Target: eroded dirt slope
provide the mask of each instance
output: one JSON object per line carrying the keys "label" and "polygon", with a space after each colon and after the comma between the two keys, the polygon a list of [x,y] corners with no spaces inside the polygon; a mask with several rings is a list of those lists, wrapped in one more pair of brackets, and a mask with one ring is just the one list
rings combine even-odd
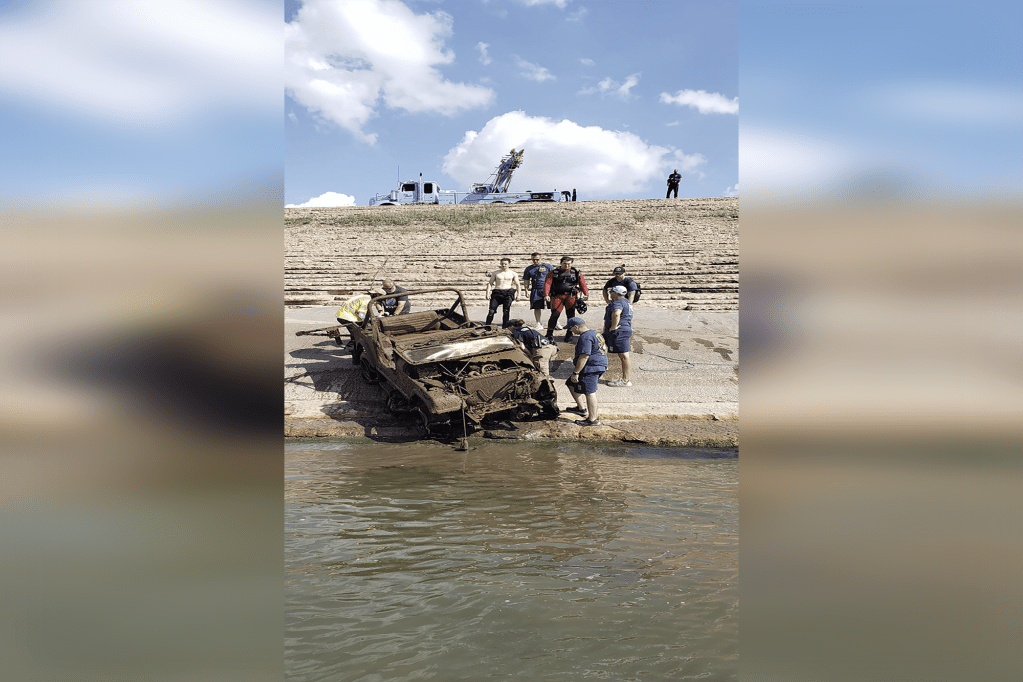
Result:
{"label": "eroded dirt slope", "polygon": [[483,295],[488,272],[498,268],[501,256],[511,257],[513,269],[522,274],[532,251],[539,251],[555,266],[562,255],[572,255],[591,285],[602,286],[614,267],[623,263],[643,288],[644,305],[680,310],[733,311],[738,308],[738,198],[599,201],[480,206],[405,206],[285,209],[285,306],[329,305],[358,291],[377,286],[386,275],[408,289],[452,286],[462,289],[472,305],[485,305]]}

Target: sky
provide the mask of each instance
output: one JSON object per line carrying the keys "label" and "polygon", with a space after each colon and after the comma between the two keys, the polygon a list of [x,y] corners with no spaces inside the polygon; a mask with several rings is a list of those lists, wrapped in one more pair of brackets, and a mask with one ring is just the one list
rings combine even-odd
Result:
{"label": "sky", "polygon": [[741,175],[745,198],[783,201],[831,197],[864,191],[948,198],[981,195],[1019,196],[1023,183],[1023,40],[1023,7],[1018,3],[923,2],[910,0],[895,3],[867,0],[850,3],[743,3],[739,44],[741,89],[744,98],[740,130]]}
{"label": "sky", "polygon": [[365,205],[370,196],[420,172],[452,190],[483,180],[512,146],[527,148],[511,189],[577,189],[581,199],[662,197],[665,175],[677,166],[683,173],[681,196],[736,194],[741,180],[746,199],[818,195],[870,183],[944,196],[981,193],[1019,196],[1023,176],[1023,5],[1003,2],[718,3],[491,0],[363,2],[355,20],[340,11],[344,3],[224,0],[220,2],[12,0],[0,6],[0,202],[51,205],[216,202],[231,196],[273,201],[300,204],[317,198]]}
{"label": "sky", "polygon": [[484,182],[507,151],[525,148],[524,162],[511,181],[511,191],[576,189],[579,199],[663,198],[667,175],[677,168],[682,176],[680,197],[734,196],[738,195],[738,2],[591,2],[583,0],[404,0],[288,0],[285,7],[285,200],[288,205],[366,205],[373,195],[390,191],[401,180],[423,177],[448,189],[467,190],[471,183]]}
{"label": "sky", "polygon": [[191,204],[264,194],[270,199],[283,174],[283,138],[280,123],[283,58],[279,1],[222,0],[215,3],[121,0],[37,0],[0,3],[0,185],[0,201],[41,206]]}

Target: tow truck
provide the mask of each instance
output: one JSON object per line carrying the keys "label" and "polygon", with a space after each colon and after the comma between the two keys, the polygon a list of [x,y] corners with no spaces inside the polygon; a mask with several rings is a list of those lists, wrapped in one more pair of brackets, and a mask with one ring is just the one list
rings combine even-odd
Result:
{"label": "tow truck", "polygon": [[444,190],[434,181],[424,181],[421,173],[419,179],[400,182],[395,190],[385,194],[378,194],[369,199],[369,206],[405,205],[410,204],[480,204],[571,201],[571,192],[554,190],[537,192],[531,191],[514,193],[508,191],[513,173],[521,165],[525,149],[517,151],[513,148],[510,153],[504,156],[496,169],[485,182],[473,184],[468,192],[461,192],[454,190]]}

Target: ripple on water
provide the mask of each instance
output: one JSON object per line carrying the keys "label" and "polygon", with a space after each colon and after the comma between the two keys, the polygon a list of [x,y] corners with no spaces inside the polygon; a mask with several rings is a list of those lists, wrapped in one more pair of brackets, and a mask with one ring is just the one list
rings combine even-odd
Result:
{"label": "ripple on water", "polygon": [[726,459],[622,455],[615,451],[574,446],[492,445],[466,454],[419,444],[325,450],[291,449],[286,458],[287,606],[286,652],[288,680],[389,680],[510,678],[564,680],[588,677],[627,679],[735,678],[738,652],[738,562],[737,461]]}

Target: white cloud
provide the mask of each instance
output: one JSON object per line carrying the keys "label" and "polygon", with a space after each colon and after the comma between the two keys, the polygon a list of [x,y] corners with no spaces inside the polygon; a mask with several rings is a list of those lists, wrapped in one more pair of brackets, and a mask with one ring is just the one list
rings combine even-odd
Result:
{"label": "white cloud", "polygon": [[348,195],[329,191],[319,196],[312,198],[306,202],[301,204],[286,204],[286,208],[313,207],[342,207],[355,205],[355,198]]}
{"label": "white cloud", "polygon": [[489,44],[481,41],[477,43],[476,47],[480,51],[480,55],[479,60],[482,64],[487,65],[492,61],[488,54],[488,50]]}
{"label": "white cloud", "polygon": [[638,72],[637,74],[633,74],[627,77],[625,82],[617,89],[617,94],[624,99],[628,97],[630,89],[638,83],[640,74]]}
{"label": "white cloud", "polygon": [[579,94],[591,94],[595,93],[606,94],[612,94],[624,100],[628,99],[632,88],[639,83],[640,72],[627,77],[624,83],[619,83],[609,76],[605,78],[598,83],[596,88],[584,88],[579,91]]}
{"label": "white cloud", "polygon": [[575,187],[591,198],[607,197],[612,198],[647,191],[647,182],[656,181],[658,191],[665,175],[674,167],[693,175],[701,175],[699,168],[707,162],[701,154],[686,155],[679,150],[648,144],[632,132],[606,130],[596,126],[581,126],[569,120],[556,121],[543,117],[531,117],[520,111],[512,111],[492,119],[479,131],[468,131],[461,142],[446,154],[442,170],[463,186],[484,181],[495,168],[500,158],[512,148],[526,150],[523,166],[515,173],[511,190],[566,190]]}
{"label": "white cloud", "polygon": [[680,125],[680,121],[675,120],[677,121],[670,122],[666,124],[664,124],[668,127],[676,126]]}
{"label": "white cloud", "polygon": [[525,5],[530,6],[534,6],[546,4],[553,4],[560,8],[564,8],[569,0],[521,0]]}
{"label": "white cloud", "polygon": [[555,76],[553,75],[545,68],[527,61],[515,55],[516,64],[522,69],[522,75],[529,79],[541,82],[548,80],[554,80]]}
{"label": "white cloud", "polygon": [[664,103],[672,103],[697,109],[702,114],[714,113],[731,114],[737,114],[739,109],[738,96],[730,100],[718,93],[709,93],[703,90],[680,90],[673,96],[668,93],[661,93],[660,101]]}
{"label": "white cloud", "polygon": [[733,186],[729,186],[722,194],[722,196],[727,197],[739,197],[739,183],[737,183]]}
{"label": "white cloud", "polygon": [[575,12],[571,13],[566,16],[566,21],[573,22],[580,22],[587,13],[588,15],[588,10],[586,7],[582,7]]}
{"label": "white cloud", "polygon": [[298,121],[297,116],[293,113],[295,112],[289,112],[288,111],[287,116],[293,123],[297,123]]}
{"label": "white cloud", "polygon": [[579,60],[582,64],[587,66],[591,66],[595,64],[594,60],[593,60],[589,58],[580,58]]}
{"label": "white cloud", "polygon": [[280,44],[280,16],[273,6],[229,0],[217,3],[148,2],[53,0],[27,4],[24,9],[0,20],[0,91],[9,97],[53,107],[63,114],[79,114],[120,124],[143,122],[134,130],[179,123],[212,110],[259,108],[268,113],[280,107],[279,90],[264,84],[281,70],[281,53],[266,46]]}
{"label": "white cloud", "polygon": [[381,99],[386,106],[415,113],[430,112],[452,115],[464,109],[484,106],[492,101],[494,94],[491,89],[445,80],[436,67],[454,61],[454,53],[444,48],[444,40],[452,34],[452,17],[440,11],[429,14],[416,14],[398,0],[306,0],[292,22],[285,24],[285,88],[290,95],[309,109],[353,133],[359,139],[373,144],[377,135],[364,133],[363,126],[375,115]]}

